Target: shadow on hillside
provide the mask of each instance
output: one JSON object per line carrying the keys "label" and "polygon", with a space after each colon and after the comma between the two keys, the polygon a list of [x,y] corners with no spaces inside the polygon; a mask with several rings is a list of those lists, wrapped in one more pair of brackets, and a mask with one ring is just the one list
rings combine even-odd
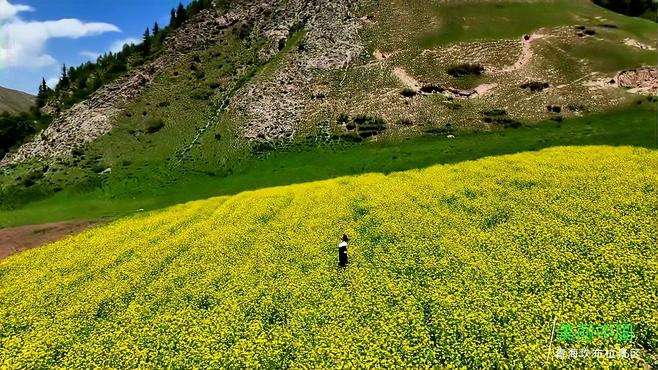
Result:
{"label": "shadow on hillside", "polygon": [[106,189],[84,194],[59,194],[51,198],[30,204],[20,209],[0,213],[0,226],[11,226],[76,219],[89,219],[103,217],[119,217],[132,214],[139,210],[151,210],[189,201],[223,195],[229,195],[251,190],[374,172],[387,173],[427,167],[438,164],[449,164],[491,156],[538,150],[556,146],[581,145],[628,145],[657,149],[657,120],[655,107],[649,108],[645,105],[615,112],[566,120],[560,123],[549,121],[532,126],[489,133],[466,134],[450,139],[443,136],[413,138],[394,142],[378,142],[338,147],[327,147],[285,152],[274,152],[264,158],[253,160],[231,176],[221,177],[199,174],[160,188],[150,188],[150,194],[135,194],[129,198],[118,197]]}
{"label": "shadow on hillside", "polygon": [[421,168],[439,164],[449,164],[492,156],[539,150],[556,146],[590,145],[633,146],[658,149],[656,109],[631,109],[608,114],[571,119],[558,123],[550,121],[531,126],[497,132],[467,134],[450,139],[443,136],[411,138],[394,142],[369,143],[340,148],[309,149],[305,151],[272,153],[266,158],[254,161],[243,170],[231,176],[209,181],[222,187],[214,188],[211,195],[230,195],[244,191],[374,172],[385,173]]}

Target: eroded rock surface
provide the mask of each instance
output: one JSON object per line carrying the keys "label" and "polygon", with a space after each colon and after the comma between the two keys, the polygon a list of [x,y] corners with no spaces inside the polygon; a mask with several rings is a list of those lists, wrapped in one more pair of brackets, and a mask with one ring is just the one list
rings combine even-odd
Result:
{"label": "eroded rock surface", "polygon": [[619,87],[628,88],[633,92],[650,94],[654,94],[658,93],[658,68],[654,67],[645,67],[643,68],[633,69],[619,72],[615,78]]}
{"label": "eroded rock surface", "polygon": [[321,98],[322,94],[314,91],[314,82],[317,74],[327,70],[345,68],[365,50],[357,34],[362,22],[352,14],[353,1],[343,0],[318,0],[314,1],[288,1],[285,7],[286,11],[273,20],[274,28],[265,32],[272,46],[264,54],[270,57],[285,46],[296,31],[303,27],[305,34],[294,52],[295,58],[284,58],[272,76],[267,76],[245,87],[230,108],[245,113],[247,124],[244,128],[244,137],[249,140],[260,141],[271,141],[292,139],[299,125],[305,118],[316,98]]}

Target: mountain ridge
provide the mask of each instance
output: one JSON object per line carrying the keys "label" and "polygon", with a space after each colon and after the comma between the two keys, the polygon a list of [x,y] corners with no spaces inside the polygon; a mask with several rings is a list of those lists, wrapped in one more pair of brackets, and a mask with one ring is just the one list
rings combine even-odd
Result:
{"label": "mountain ridge", "polygon": [[24,92],[0,86],[0,113],[5,112],[12,114],[28,112],[35,102],[35,96]]}
{"label": "mountain ridge", "polygon": [[[374,50],[365,55],[368,32],[361,32],[365,28],[382,29],[380,22],[396,22],[388,18],[400,5],[395,1],[387,2],[380,8],[367,7],[365,0],[350,5],[344,1],[325,0],[316,2],[281,1],[273,3],[234,2],[223,15],[213,7],[187,21],[182,29],[176,30],[165,42],[165,52],[154,61],[136,69],[65,112],[42,135],[2,160],[2,164],[22,162],[34,158],[44,159],[69,155],[76,149],[110,131],[114,126],[111,121],[122,112],[124,105],[140,95],[142,90],[151,84],[152,80],[195,48],[189,42],[201,48],[224,38],[217,32],[236,26],[250,29],[248,38],[263,44],[256,51],[262,65],[281,52],[297,30],[304,32],[291,58],[282,57],[278,66],[265,73],[253,76],[254,80],[240,87],[240,96],[222,108],[236,120],[245,122],[237,134],[247,141],[266,142],[293,140],[301,131],[301,136],[316,135],[328,138],[340,128],[328,121],[336,120],[334,110],[351,101],[361,106],[363,113],[386,117],[398,116],[397,121],[413,120],[403,116],[414,116],[414,98],[404,103],[412,109],[400,108],[385,112],[398,104],[388,95],[372,91],[353,100],[341,95],[347,92],[338,82],[335,71],[344,70],[342,78],[354,81],[363,78],[353,72],[359,68],[370,69],[374,66],[393,68],[403,86],[410,86],[412,95],[444,94],[450,99],[471,99],[477,97],[490,101],[505,100],[504,95],[491,98],[492,90],[502,88],[499,79],[517,79],[514,75],[528,74],[526,83],[531,83],[536,72],[525,72],[533,61],[533,42],[551,47],[552,39],[564,40],[590,37],[582,33],[597,35],[602,32],[586,26],[542,28],[518,41],[502,39],[502,44],[475,40],[466,49],[479,50],[484,55],[471,54],[470,58],[481,59],[483,82],[480,86],[465,84],[455,77],[452,85],[428,81],[428,73],[410,70],[394,60],[401,50]],[[571,94],[571,113],[579,114],[576,95],[584,94],[583,89],[594,90],[590,100],[596,103],[597,97],[608,104],[623,98],[618,95],[611,100],[611,93],[602,91],[614,87],[592,80],[589,86],[581,86]],[[403,52],[415,59],[412,65],[429,67],[436,63],[426,56],[444,53],[458,59],[451,64],[457,63],[465,47],[453,43],[447,48],[418,50],[421,59],[409,54],[416,52],[412,49]],[[546,118],[549,114],[536,112],[545,106],[558,105],[566,94],[558,92],[554,103],[544,99],[528,109],[518,105],[511,114],[527,119]],[[516,42],[520,42],[518,61],[510,58],[507,67],[486,55],[492,52],[498,55],[500,47],[517,49]],[[390,79],[371,75],[371,87],[383,87],[391,83]],[[562,78],[549,91],[575,87]],[[461,117],[449,118],[478,120],[479,113],[476,109],[476,115],[459,112]],[[513,122],[514,118],[498,120],[485,118],[485,122]],[[207,33],[201,31],[214,23],[220,28]],[[615,80],[615,74],[601,75],[600,80]],[[657,79],[655,70],[649,73],[655,85]],[[647,45],[635,40],[638,49]],[[586,6],[581,1],[576,8],[582,10]],[[378,96],[383,99],[378,102],[368,102]],[[197,36],[192,40],[187,39],[193,33]],[[237,69],[250,69],[247,64]],[[441,5],[447,9],[457,5]],[[358,10],[362,13],[358,17],[353,13]],[[566,108],[558,113],[566,114]]]}

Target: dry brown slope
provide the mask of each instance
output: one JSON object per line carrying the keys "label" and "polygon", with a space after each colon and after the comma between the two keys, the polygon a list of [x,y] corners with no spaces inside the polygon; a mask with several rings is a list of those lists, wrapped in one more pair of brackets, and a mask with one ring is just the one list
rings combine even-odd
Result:
{"label": "dry brown slope", "polygon": [[24,112],[28,111],[30,107],[34,105],[35,97],[27,93],[3,87],[0,87],[0,112],[17,113]]}

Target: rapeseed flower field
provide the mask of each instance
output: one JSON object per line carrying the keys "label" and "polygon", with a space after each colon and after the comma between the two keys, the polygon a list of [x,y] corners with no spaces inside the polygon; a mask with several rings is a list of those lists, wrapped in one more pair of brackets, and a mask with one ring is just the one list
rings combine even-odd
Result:
{"label": "rapeseed flower field", "polygon": [[[631,147],[562,147],[389,174],[369,174],[259,190],[194,202],[120,220],[47,246],[27,251],[0,262],[0,366],[9,368],[90,367],[392,367],[541,368],[636,367],[655,363],[658,340],[658,251],[657,246],[658,152]],[[639,358],[557,358],[553,352],[559,346],[554,323],[633,323],[634,335],[628,346],[640,349]],[[343,232],[350,236],[350,264],[343,272],[337,268],[337,245]],[[595,348],[619,348],[613,338],[598,338],[586,345]]]}

